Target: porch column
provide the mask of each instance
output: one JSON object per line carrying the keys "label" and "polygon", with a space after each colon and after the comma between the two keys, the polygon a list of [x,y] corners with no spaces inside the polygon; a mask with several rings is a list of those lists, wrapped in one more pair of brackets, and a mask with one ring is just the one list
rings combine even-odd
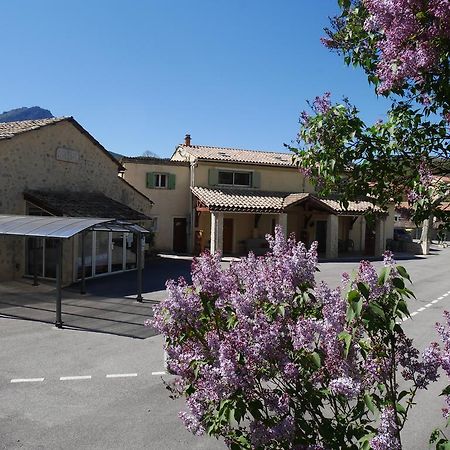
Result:
{"label": "porch column", "polygon": [[223,212],[211,212],[211,238],[210,251],[212,254],[216,252],[222,253],[223,247]]}
{"label": "porch column", "polygon": [[366,220],[364,216],[361,216],[361,226],[360,245],[360,250],[364,255],[365,247],[366,229]]}
{"label": "porch column", "polygon": [[279,214],[278,215],[278,225],[280,226],[284,236],[287,237],[287,213],[281,213]]}
{"label": "porch column", "polygon": [[386,243],[385,240],[385,218],[380,218],[376,221],[375,230],[375,256],[381,256],[385,250]]}
{"label": "porch column", "polygon": [[327,219],[327,228],[326,251],[326,259],[334,258],[338,258],[338,240],[339,220],[338,215],[330,214]]}

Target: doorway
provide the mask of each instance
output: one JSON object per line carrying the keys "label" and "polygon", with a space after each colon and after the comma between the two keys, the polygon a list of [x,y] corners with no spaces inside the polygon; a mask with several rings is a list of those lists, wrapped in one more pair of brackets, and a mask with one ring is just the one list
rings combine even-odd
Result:
{"label": "doorway", "polygon": [[322,220],[318,220],[317,222],[316,220],[316,233],[315,238],[318,243],[318,248],[317,250],[319,254],[323,254],[326,253],[326,249],[327,227],[327,221]]}
{"label": "doorway", "polygon": [[229,218],[224,218],[223,221],[223,254],[227,254],[229,255],[233,253],[233,241],[234,223],[233,219]]}
{"label": "doorway", "polygon": [[187,253],[187,218],[173,218],[173,251],[179,253]]}

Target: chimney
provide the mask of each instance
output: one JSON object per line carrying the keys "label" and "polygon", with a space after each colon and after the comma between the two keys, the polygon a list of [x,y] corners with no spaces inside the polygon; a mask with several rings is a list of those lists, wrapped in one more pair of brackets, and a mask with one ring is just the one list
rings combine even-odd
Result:
{"label": "chimney", "polygon": [[190,147],[191,145],[191,138],[190,134],[186,134],[185,136],[185,140],[184,145]]}

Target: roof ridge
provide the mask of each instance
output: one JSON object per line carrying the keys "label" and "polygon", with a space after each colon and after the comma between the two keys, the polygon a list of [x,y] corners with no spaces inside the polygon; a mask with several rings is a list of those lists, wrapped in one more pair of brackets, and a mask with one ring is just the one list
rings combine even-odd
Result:
{"label": "roof ridge", "polygon": [[248,149],[229,147],[219,146],[201,145],[197,144],[188,146],[184,144],[180,144],[180,146],[185,148],[186,149],[192,148],[197,149],[203,148],[214,149],[219,149],[235,151],[254,152],[271,154],[278,155],[291,155],[291,153],[285,152],[279,152],[271,150],[252,149]]}

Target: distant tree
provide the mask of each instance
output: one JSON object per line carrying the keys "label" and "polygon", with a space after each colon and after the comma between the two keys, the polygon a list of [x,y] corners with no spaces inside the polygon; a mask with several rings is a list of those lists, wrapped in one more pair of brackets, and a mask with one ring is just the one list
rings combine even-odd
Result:
{"label": "distant tree", "polygon": [[311,111],[301,113],[297,145],[290,148],[296,152],[299,167],[307,173],[323,194],[337,189],[341,194],[344,205],[364,194],[376,198],[379,205],[385,209],[391,201],[400,202],[407,196],[413,207],[413,221],[419,222],[435,217],[447,224],[450,220],[448,212],[442,210],[441,204],[449,195],[448,182],[440,177],[450,172],[449,130],[450,114],[450,2],[444,0],[339,0],[340,14],[332,19],[323,43],[343,57],[346,64],[362,68],[378,94],[393,100],[385,121],[367,125],[360,117],[358,109],[346,99],[340,104],[331,104],[329,92],[310,103]]}

